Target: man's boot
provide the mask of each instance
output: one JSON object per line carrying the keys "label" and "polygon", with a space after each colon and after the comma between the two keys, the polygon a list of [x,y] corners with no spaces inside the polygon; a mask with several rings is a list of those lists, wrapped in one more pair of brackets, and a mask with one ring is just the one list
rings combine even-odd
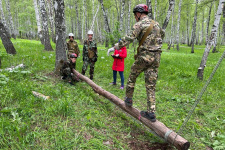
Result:
{"label": "man's boot", "polygon": [[140,113],[142,117],[146,118],[152,122],[155,122],[156,121],[156,117],[154,112],[142,111]]}

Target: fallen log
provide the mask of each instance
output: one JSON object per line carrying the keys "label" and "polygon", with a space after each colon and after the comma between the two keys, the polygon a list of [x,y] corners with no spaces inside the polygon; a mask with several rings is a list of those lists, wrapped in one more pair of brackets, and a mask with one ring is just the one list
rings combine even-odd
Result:
{"label": "fallen log", "polygon": [[162,123],[160,121],[156,120],[156,122],[152,122],[145,118],[141,117],[140,112],[139,110],[133,107],[127,107],[124,103],[124,101],[118,98],[118,97],[103,89],[97,85],[91,80],[85,76],[84,76],[75,70],[73,68],[73,73],[79,77],[79,79],[83,80],[84,81],[92,87],[94,91],[100,95],[101,95],[108,99],[119,107],[126,112],[132,116],[137,119],[146,126],[155,132],[158,136],[163,138],[164,139],[169,143],[173,145],[179,150],[188,150],[188,149],[190,146],[190,142],[187,141],[187,140],[180,136],[176,133],[168,128]]}

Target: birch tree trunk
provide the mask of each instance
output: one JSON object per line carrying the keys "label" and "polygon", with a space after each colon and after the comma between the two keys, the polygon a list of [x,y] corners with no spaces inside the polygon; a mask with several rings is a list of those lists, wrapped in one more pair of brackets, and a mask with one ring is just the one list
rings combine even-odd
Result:
{"label": "birch tree trunk", "polygon": [[81,26],[81,22],[79,18],[78,4],[78,0],[76,0],[75,5],[76,15],[77,25],[78,39],[81,40],[82,38],[82,33],[81,30],[82,32]]}
{"label": "birch tree trunk", "polygon": [[170,17],[173,10],[174,10],[175,0],[169,0],[169,7],[167,12],[167,16],[166,17],[163,25],[162,28],[163,29],[165,30],[169,22]]}
{"label": "birch tree trunk", "polygon": [[55,22],[56,44],[56,52],[55,69],[55,73],[58,75],[61,67],[60,62],[61,60],[65,61],[67,60],[66,53],[65,33],[65,21],[64,8],[65,8],[64,4],[64,0],[56,0],[54,1],[55,17]]}
{"label": "birch tree trunk", "polygon": [[[108,36],[109,32],[110,34],[110,29],[108,21],[108,18],[105,11],[103,3],[103,0],[99,0],[99,2],[100,2],[103,14],[105,26],[105,30]],[[109,47],[109,40],[107,36],[106,35],[105,46],[105,47]]]}
{"label": "birch tree trunk", "polygon": [[56,43],[54,29],[55,28],[54,25],[54,16],[53,9],[52,0],[47,0],[48,12],[49,16],[48,14],[49,18],[50,26],[51,33],[51,37],[53,42]]}
{"label": "birch tree trunk", "polygon": [[94,30],[94,24],[97,14],[99,10],[99,4],[96,12],[94,16],[93,17],[92,24],[90,29],[93,30]]}
{"label": "birch tree trunk", "polygon": [[0,20],[0,36],[3,44],[5,48],[7,53],[10,54],[16,54],[16,51],[14,47],[12,42],[11,41],[9,37],[9,34],[1,19]]}
{"label": "birch tree trunk", "polygon": [[[150,19],[153,19],[152,13],[152,9],[151,0],[146,0],[146,3],[148,7],[148,11],[149,11],[148,15]],[[155,11],[154,14],[155,16]],[[155,1],[156,1],[157,0],[155,0]],[[129,0],[129,2],[130,2],[130,1]],[[154,19],[155,21],[155,18]]]}
{"label": "birch tree trunk", "polygon": [[[2,4],[2,0],[0,0],[0,8],[1,16],[1,20],[2,24],[6,27],[8,27],[6,22],[4,13]],[[10,36],[10,32],[8,28],[4,29],[6,30],[8,34],[7,33],[8,38],[12,38]]]}
{"label": "birch tree trunk", "polygon": [[10,4],[8,0],[5,0],[6,6],[8,12],[9,24],[11,36],[15,39],[16,39],[16,35],[14,29],[14,25],[11,13]]}
{"label": "birch tree trunk", "polygon": [[[173,44],[174,32],[174,28],[172,27],[174,27],[173,23],[174,13],[174,8],[173,11],[171,23],[171,32],[170,39],[168,47],[168,50],[170,50],[170,49]],[[174,46],[173,47],[174,49]]]}
{"label": "birch tree trunk", "polygon": [[39,11],[37,4],[37,0],[33,0],[35,12],[36,19],[38,32],[38,35],[42,44],[44,44],[44,42],[42,32],[40,20]]}
{"label": "birch tree trunk", "polygon": [[196,30],[197,18],[197,14],[198,0],[196,0],[196,4],[195,11],[194,20],[192,30],[192,35],[191,40],[192,48],[191,53],[194,53],[194,44],[196,36]]}
{"label": "birch tree trunk", "polygon": [[200,44],[201,46],[204,40],[204,12],[203,10],[203,14],[202,17],[203,15],[202,22],[202,31]]}
{"label": "birch tree trunk", "polygon": [[225,7],[223,7],[223,37],[224,37],[223,41],[225,41]]}
{"label": "birch tree trunk", "polygon": [[42,21],[43,37],[44,44],[45,50],[49,51],[53,51],[52,47],[50,43],[50,39],[49,35],[48,24],[46,8],[45,0],[39,0],[40,9],[41,13]]}
{"label": "birch tree trunk", "polygon": [[122,5],[121,3],[122,6],[120,18],[120,26],[119,31],[122,31],[123,29],[123,20],[125,7],[125,0],[122,0]]}
{"label": "birch tree trunk", "polygon": [[177,47],[176,47],[179,52],[179,41],[180,43],[179,39],[180,27],[180,20],[181,8],[182,0],[180,0],[179,5],[179,9],[177,23]]}
{"label": "birch tree trunk", "polygon": [[211,16],[211,12],[213,3],[212,1],[210,8],[209,9],[209,13],[207,22],[206,33],[206,45],[208,43],[209,31],[209,25]]}
{"label": "birch tree trunk", "polygon": [[186,11],[187,15],[187,26],[186,24],[187,28],[187,32],[186,43],[189,47],[189,6],[187,5],[186,4],[187,8],[187,13]]}
{"label": "birch tree trunk", "polygon": [[87,5],[86,0],[83,0],[84,8],[85,20],[84,25],[85,23],[85,34],[83,35],[86,35],[88,31],[86,30],[88,30],[87,27]]}
{"label": "birch tree trunk", "polygon": [[215,17],[214,23],[211,31],[211,35],[210,38],[207,43],[203,56],[201,61],[200,66],[198,69],[197,77],[201,80],[203,79],[204,69],[206,65],[207,59],[211,48],[214,43],[217,36],[218,28],[220,21],[220,17],[221,19],[222,12],[224,5],[225,0],[220,0],[219,3],[219,4],[216,16]]}

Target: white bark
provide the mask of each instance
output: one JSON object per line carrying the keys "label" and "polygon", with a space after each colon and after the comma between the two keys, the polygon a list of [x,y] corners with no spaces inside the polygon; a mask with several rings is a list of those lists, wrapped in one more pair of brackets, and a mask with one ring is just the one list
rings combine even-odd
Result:
{"label": "white bark", "polygon": [[[108,21],[108,18],[105,11],[103,3],[103,0],[99,0],[99,2],[100,2],[103,14],[105,26],[105,31],[108,33],[110,33],[110,29]],[[106,42],[105,47],[106,47],[110,46],[107,44],[109,44],[108,41],[109,41],[107,37],[106,39]]]}
{"label": "white bark", "polygon": [[88,23],[87,18],[87,5],[86,0],[83,0],[84,5],[84,9],[85,19],[85,23],[84,21],[85,25],[85,35],[86,35],[88,31],[86,30],[88,30],[87,27],[87,21]]}
{"label": "white bark", "polygon": [[54,1],[55,19],[55,23],[56,43],[56,52],[55,69],[55,73],[58,74],[59,74],[59,70],[61,66],[60,65],[60,61],[62,60],[66,61],[67,60],[66,53],[65,33],[65,24],[64,5],[64,0],[56,0]]}
{"label": "white bark", "polygon": [[75,5],[76,15],[77,25],[78,35],[78,39],[82,40],[80,39],[82,39],[82,35],[81,22],[79,18],[78,4],[78,0],[76,0]]}
{"label": "white bark", "polygon": [[209,53],[211,48],[215,43],[214,43],[217,36],[218,28],[220,22],[221,14],[222,16],[222,11],[224,6],[225,0],[220,0],[219,3],[219,4],[216,16],[215,17],[214,23],[212,27],[211,34],[209,41],[207,43],[203,56],[201,61],[200,66],[198,69],[198,72],[197,77],[202,80],[203,78],[204,69],[206,64]]}
{"label": "white bark", "polygon": [[46,7],[45,0],[39,0],[40,9],[42,20],[43,35],[44,43],[45,50],[50,51],[52,51],[53,50],[51,44],[50,45],[50,40],[48,26],[48,21],[47,19],[48,15],[47,17]]}
{"label": "white bark", "polygon": [[164,29],[165,30],[169,22],[170,17],[173,10],[174,10],[175,0],[169,0],[169,7],[167,13],[167,15],[164,22],[162,29]]}
{"label": "white bark", "polygon": [[44,44],[43,39],[42,31],[41,26],[40,18],[39,14],[39,10],[37,4],[37,0],[33,0],[35,12],[36,19],[38,32],[38,35],[40,39],[42,44]]}
{"label": "white bark", "polygon": [[51,36],[53,42],[57,42],[55,40],[55,35],[54,30],[55,32],[54,27],[55,29],[54,24],[54,16],[53,9],[52,0],[47,0],[48,13],[49,19],[50,24]]}
{"label": "white bark", "polygon": [[[151,0],[146,0],[146,3],[148,7],[148,11],[149,11],[148,15],[150,19],[153,19],[152,14],[152,9]],[[155,20],[155,19],[154,18],[154,20]]]}
{"label": "white bark", "polygon": [[180,27],[180,18],[181,10],[182,0],[180,0],[179,5],[178,17],[177,22],[177,50],[179,50],[179,41],[180,43],[179,39]]}
{"label": "white bark", "polygon": [[211,12],[213,3],[212,1],[210,8],[209,9],[209,13],[207,22],[206,33],[206,44],[208,41],[209,32],[208,34],[209,31],[209,25],[211,16]]}
{"label": "white bark", "polygon": [[131,7],[131,1],[128,1],[128,16],[127,29],[127,33],[131,32],[130,31],[130,21]]}
{"label": "white bark", "polygon": [[192,48],[191,53],[194,53],[194,46],[196,35],[196,30],[197,18],[197,14],[198,0],[196,0],[196,4],[195,11],[194,20],[192,30],[192,35],[191,40]]}
{"label": "white bark", "polygon": [[[7,25],[4,13],[2,4],[2,0],[0,0],[0,7],[1,17],[1,21],[5,27],[7,27],[9,26]],[[9,33],[10,33],[10,32],[8,28],[6,28],[7,33]],[[9,35],[8,39],[9,37],[10,39],[10,34],[7,34],[8,37]]]}
{"label": "white bark", "polygon": [[120,26],[119,31],[122,31],[123,29],[123,20],[125,7],[125,0],[122,0],[122,5],[121,3],[122,6],[120,18]]}
{"label": "white bark", "polygon": [[5,0],[6,4],[6,9],[7,7],[9,21],[10,33],[13,38],[16,39],[16,37],[14,29],[14,25],[11,13],[10,4],[8,0]]}
{"label": "white bark", "polygon": [[94,16],[93,17],[92,24],[90,29],[93,30],[94,28],[94,24],[97,14],[99,10],[99,4],[98,7]]}
{"label": "white bark", "polygon": [[[157,7],[157,0],[155,0],[154,15],[154,20],[156,20]],[[157,17],[157,19],[158,19],[158,18]]]}

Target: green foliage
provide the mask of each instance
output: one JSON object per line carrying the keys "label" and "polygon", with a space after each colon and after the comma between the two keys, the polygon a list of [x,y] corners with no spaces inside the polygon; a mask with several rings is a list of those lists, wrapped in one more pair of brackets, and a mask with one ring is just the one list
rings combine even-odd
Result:
{"label": "green foliage", "polygon": [[[39,41],[25,40],[18,39],[12,41],[17,51],[17,55],[4,55],[0,76],[0,81],[6,82],[6,84],[0,84],[0,125],[0,149],[133,149],[131,143],[135,143],[140,147],[144,145],[150,147],[155,143],[162,143],[162,141],[147,131],[146,128],[139,124],[125,113],[107,100],[97,94],[84,82],[80,82],[73,86],[63,82],[59,77],[53,75],[55,63],[55,51],[43,51],[43,47]],[[205,83],[222,53],[210,53],[204,73],[204,81],[199,81],[196,76],[197,70],[199,66],[205,46],[197,46],[194,54],[190,54],[191,48],[181,44],[181,49],[179,52],[174,50],[166,51],[166,45],[163,45],[163,50],[156,89],[157,119],[176,132],[178,131]],[[224,149],[225,138],[224,119],[225,110],[224,109],[225,104],[223,100],[225,96],[224,69],[224,62],[222,62],[201,100],[183,131],[181,135],[191,143],[190,150],[203,149],[208,146],[218,150]],[[106,56],[106,51],[103,46],[99,46],[98,49],[99,58],[96,64],[95,69],[94,82],[106,90],[122,99],[125,97],[125,90],[120,90],[120,79],[118,76],[118,81],[116,86],[109,85],[113,78],[111,66],[113,61],[111,57]],[[146,110],[146,93],[144,85],[144,75],[142,72],[137,79],[134,96],[134,106],[140,110]],[[125,61],[125,85],[128,78],[131,66],[134,61],[132,47],[128,51],[128,55]],[[12,73],[4,69],[23,63],[26,67],[15,70]],[[34,96],[31,91],[36,91],[50,97],[47,101]],[[82,66],[82,57],[78,57],[77,62],[77,69],[80,73]],[[0,52],[5,52],[4,48],[0,46]],[[222,45],[220,49],[225,49]],[[82,45],[79,46],[82,51]]]}
{"label": "green foliage", "polygon": [[110,42],[110,44],[114,46],[114,44],[118,42],[118,41],[121,37],[119,29],[119,22],[116,22],[115,24],[115,28],[112,32],[108,33],[105,32],[106,36],[109,38]]}

